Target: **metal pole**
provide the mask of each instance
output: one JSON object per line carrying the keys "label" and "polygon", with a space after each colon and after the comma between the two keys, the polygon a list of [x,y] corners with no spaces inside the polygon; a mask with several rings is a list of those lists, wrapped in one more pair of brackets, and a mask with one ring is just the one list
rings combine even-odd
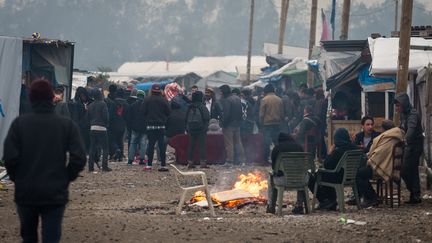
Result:
{"label": "metal pole", "polygon": [[253,22],[254,8],[254,4],[255,0],[251,0],[250,3],[250,10],[249,29],[249,34],[248,49],[247,68],[247,76],[246,83],[249,84],[250,84],[250,80],[251,64],[251,58],[252,46],[253,28]]}
{"label": "metal pole", "polygon": [[400,1],[396,0],[395,1],[395,11],[394,26],[394,31],[397,31],[398,29],[398,2]]}

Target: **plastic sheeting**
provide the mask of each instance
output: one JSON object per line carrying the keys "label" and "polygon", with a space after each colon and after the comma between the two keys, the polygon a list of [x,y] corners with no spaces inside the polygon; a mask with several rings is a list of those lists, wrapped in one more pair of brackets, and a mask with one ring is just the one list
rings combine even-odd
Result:
{"label": "plastic sheeting", "polygon": [[[397,69],[399,45],[399,38],[375,38],[377,39],[368,38],[370,53],[371,53],[372,61],[370,72],[371,75],[384,75],[393,74],[393,75],[397,73]],[[412,49],[410,50],[409,67],[409,71],[413,73],[417,72],[418,69],[425,67],[432,61],[432,51],[416,50]],[[416,37],[412,37],[410,43],[411,45],[428,46],[432,46],[432,40],[428,40],[421,38]]]}
{"label": "plastic sheeting", "polygon": [[3,158],[3,146],[6,135],[12,122],[19,114],[22,67],[22,62],[23,40],[19,38],[0,36],[0,158]]}
{"label": "plastic sheeting", "polygon": [[366,66],[364,66],[359,70],[359,74],[358,78],[363,88],[364,93],[365,92],[373,92],[389,90],[394,90],[396,82],[396,80],[395,76],[387,77],[374,77],[369,75],[369,65]]}

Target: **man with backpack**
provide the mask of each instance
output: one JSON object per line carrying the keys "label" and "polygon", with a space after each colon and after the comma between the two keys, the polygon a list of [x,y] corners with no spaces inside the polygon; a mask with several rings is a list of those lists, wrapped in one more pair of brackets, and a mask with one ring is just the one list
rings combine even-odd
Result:
{"label": "man with backpack", "polygon": [[159,84],[153,84],[151,90],[151,95],[145,98],[142,107],[142,112],[144,116],[146,123],[146,129],[149,143],[147,153],[148,159],[148,163],[144,170],[152,170],[152,165],[154,153],[154,148],[157,141],[159,150],[159,158],[161,162],[161,165],[158,170],[161,171],[169,171],[166,167],[166,152],[165,133],[168,116],[170,115],[170,108],[167,100],[163,98],[161,92],[161,88]]}
{"label": "man with backpack", "polygon": [[200,168],[208,168],[206,163],[205,152],[205,142],[210,116],[209,112],[205,106],[203,102],[203,94],[201,91],[197,91],[192,94],[192,103],[189,107],[186,116],[186,129],[189,136],[188,159],[188,168],[194,168],[193,161],[193,156],[196,144],[198,143],[200,155]]}

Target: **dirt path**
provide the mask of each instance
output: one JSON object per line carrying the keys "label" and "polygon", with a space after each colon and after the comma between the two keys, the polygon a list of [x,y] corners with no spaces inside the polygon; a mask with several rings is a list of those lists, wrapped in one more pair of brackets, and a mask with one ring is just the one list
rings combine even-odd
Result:
{"label": "dirt path", "polygon": [[[367,225],[342,225],[337,222],[340,216],[337,212],[317,212],[310,215],[292,216],[289,207],[284,209],[284,217],[279,217],[265,213],[265,205],[249,205],[239,209],[216,209],[217,218],[209,218],[208,210],[197,208],[184,208],[186,214],[178,216],[174,214],[180,191],[171,172],[166,173],[154,171],[144,173],[139,166],[128,167],[123,163],[111,163],[114,172],[94,174],[83,172],[81,177],[70,187],[70,202],[67,208],[63,225],[63,242],[184,242],[188,241],[199,242],[254,242],[261,241],[274,242],[293,241],[362,242],[370,241],[375,242],[432,242],[432,200],[424,200],[420,206],[403,206],[399,208],[391,209],[385,206],[357,211],[355,207],[349,207],[345,216],[350,219],[364,221]],[[13,201],[13,184],[8,184],[8,191],[0,191],[0,196],[3,205],[0,209],[0,242],[19,242],[19,225]],[[252,171],[267,171],[265,167],[231,167],[214,166],[206,170],[212,189],[231,189],[237,174]],[[286,201],[292,202],[295,194],[290,192],[287,196]]]}

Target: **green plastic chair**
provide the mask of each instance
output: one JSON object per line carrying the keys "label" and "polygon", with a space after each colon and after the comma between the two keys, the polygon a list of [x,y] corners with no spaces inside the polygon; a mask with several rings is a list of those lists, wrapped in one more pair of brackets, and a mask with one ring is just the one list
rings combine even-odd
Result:
{"label": "green plastic chair", "polygon": [[[363,155],[362,150],[350,150],[346,151],[339,161],[335,169],[331,170],[325,169],[318,169],[317,175],[317,179],[314,188],[314,197],[312,203],[312,211],[314,211],[316,200],[317,191],[319,186],[325,186],[334,188],[336,192],[339,209],[340,212],[345,212],[344,187],[352,187],[354,192],[358,209],[361,209],[357,186],[356,183],[356,176],[360,161]],[[335,183],[331,183],[322,181],[322,172],[331,173],[337,173],[341,171],[342,168],[344,170],[343,179],[340,184]]]}
{"label": "green plastic chair", "polygon": [[289,190],[304,191],[306,196],[305,199],[305,205],[306,213],[310,213],[310,205],[308,193],[308,181],[307,172],[309,169],[314,170],[314,164],[313,157],[311,153],[299,152],[284,152],[280,153],[277,159],[274,172],[282,171],[283,175],[283,179],[274,181],[275,187],[277,191],[277,214],[282,216],[283,196],[285,190]]}

